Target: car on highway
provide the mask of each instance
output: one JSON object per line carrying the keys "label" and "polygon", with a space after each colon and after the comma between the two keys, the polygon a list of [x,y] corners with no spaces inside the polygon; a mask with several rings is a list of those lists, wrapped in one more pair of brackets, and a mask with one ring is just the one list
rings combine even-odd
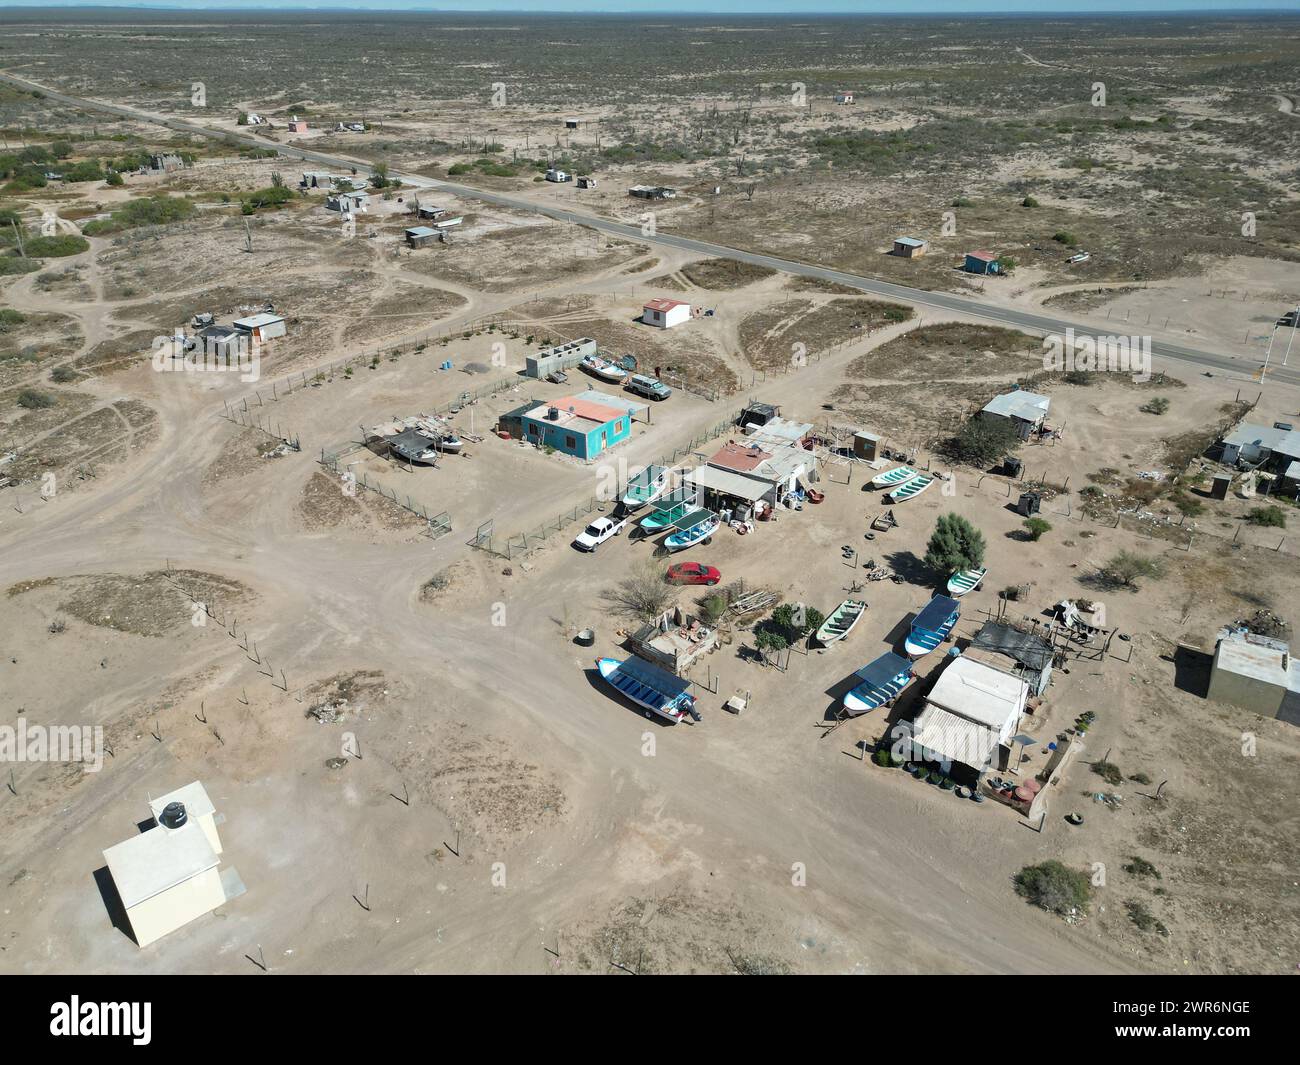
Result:
{"label": "car on highway", "polygon": [[719,583],[721,576],[720,571],[715,567],[700,563],[687,561],[671,565],[667,571],[666,578],[671,584],[689,584],[713,586]]}
{"label": "car on highway", "polygon": [[615,521],[607,517],[600,517],[593,521],[573,540],[573,546],[580,550],[591,552],[595,550],[599,545],[621,533],[627,524],[626,520]]}
{"label": "car on highway", "polygon": [[1288,326],[1294,328],[1300,325],[1300,316],[1295,309],[1286,313],[1276,321],[1276,326],[1281,327]]}

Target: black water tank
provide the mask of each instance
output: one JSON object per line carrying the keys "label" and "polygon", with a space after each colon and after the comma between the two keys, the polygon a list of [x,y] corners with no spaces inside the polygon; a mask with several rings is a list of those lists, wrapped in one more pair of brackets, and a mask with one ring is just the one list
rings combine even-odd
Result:
{"label": "black water tank", "polygon": [[159,818],[160,824],[170,829],[177,829],[185,825],[187,821],[187,812],[182,802],[172,802],[167,804]]}

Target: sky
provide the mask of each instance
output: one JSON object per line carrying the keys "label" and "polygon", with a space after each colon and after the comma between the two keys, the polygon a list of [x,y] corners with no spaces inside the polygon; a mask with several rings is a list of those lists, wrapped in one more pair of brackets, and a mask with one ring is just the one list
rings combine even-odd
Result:
{"label": "sky", "polygon": [[801,0],[620,0],[378,0],[140,0],[134,3],[121,0],[45,0],[44,4],[3,1],[0,7],[120,7],[190,9],[455,11],[460,12],[588,12],[683,14],[785,14],[805,16],[815,14],[944,14],[949,15],[1103,13],[1131,14],[1143,12],[1248,11],[1287,11],[1300,13],[1300,0]]}

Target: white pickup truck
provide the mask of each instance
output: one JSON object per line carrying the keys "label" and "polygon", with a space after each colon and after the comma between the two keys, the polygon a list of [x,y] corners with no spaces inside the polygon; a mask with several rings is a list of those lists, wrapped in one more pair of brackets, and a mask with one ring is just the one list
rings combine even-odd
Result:
{"label": "white pickup truck", "polygon": [[587,526],[582,533],[575,538],[573,545],[580,550],[591,552],[607,540],[621,533],[627,524],[626,520],[615,521],[607,517],[600,517]]}

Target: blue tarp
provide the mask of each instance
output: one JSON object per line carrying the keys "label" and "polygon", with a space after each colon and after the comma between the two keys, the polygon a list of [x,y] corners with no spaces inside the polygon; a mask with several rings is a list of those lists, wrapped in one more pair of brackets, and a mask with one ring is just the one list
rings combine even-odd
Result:
{"label": "blue tarp", "polygon": [[618,688],[617,679],[621,676],[626,677],[663,695],[666,702],[670,702],[690,688],[690,682],[674,675],[644,660],[631,657],[621,663],[610,679]]}
{"label": "blue tarp", "polygon": [[911,670],[912,664],[910,660],[893,652],[887,652],[855,673],[860,682],[856,687],[865,687],[869,689],[876,689],[886,686],[900,674]]}
{"label": "blue tarp", "polygon": [[946,595],[939,594],[934,596],[931,600],[917,615],[912,623],[913,630],[921,629],[933,632],[940,632],[959,609],[958,601]]}

